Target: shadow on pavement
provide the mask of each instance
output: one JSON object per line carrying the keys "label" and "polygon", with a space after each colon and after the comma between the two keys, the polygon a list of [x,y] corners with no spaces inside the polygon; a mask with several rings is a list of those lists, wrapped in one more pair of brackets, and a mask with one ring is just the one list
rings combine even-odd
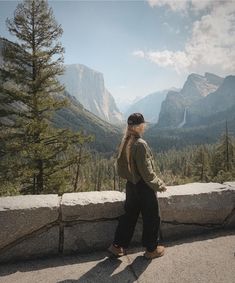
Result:
{"label": "shadow on pavement", "polygon": [[144,272],[151,261],[146,259],[142,256],[137,256],[132,263],[128,264],[124,269],[117,273],[112,274],[119,265],[123,262],[119,259],[111,258],[107,258],[92,268],[78,279],[69,279],[56,282],[59,283],[92,283],[96,282],[97,283],[101,282],[105,283],[112,282],[118,282],[122,283],[125,282],[132,283],[136,281],[143,272]]}
{"label": "shadow on pavement", "polygon": [[5,276],[18,272],[28,272],[54,267],[70,265],[100,260],[104,259],[107,255],[107,251],[96,251],[91,253],[83,254],[61,255],[62,256],[57,255],[45,257],[46,256],[33,259],[29,259],[21,261],[11,262],[0,264],[0,278],[1,276]]}

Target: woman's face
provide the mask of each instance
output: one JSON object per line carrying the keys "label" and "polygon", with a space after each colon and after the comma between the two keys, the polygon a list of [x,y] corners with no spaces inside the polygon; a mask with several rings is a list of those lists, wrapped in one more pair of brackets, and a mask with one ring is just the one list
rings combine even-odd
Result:
{"label": "woman's face", "polygon": [[136,128],[136,130],[140,133],[144,133],[144,132],[146,128],[146,123],[143,123],[139,124]]}

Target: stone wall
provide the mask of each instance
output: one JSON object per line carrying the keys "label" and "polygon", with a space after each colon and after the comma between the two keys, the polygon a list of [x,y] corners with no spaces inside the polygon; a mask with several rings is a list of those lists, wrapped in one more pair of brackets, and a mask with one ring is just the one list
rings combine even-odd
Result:
{"label": "stone wall", "polygon": [[[33,195],[6,197],[0,198],[0,262],[5,262],[13,260],[32,258],[56,254],[66,254],[88,252],[107,248],[112,241],[119,216],[124,213],[124,207],[125,193],[114,191],[67,193],[60,197],[56,194],[46,195]],[[235,229],[235,182],[227,182],[223,184],[215,183],[194,183],[176,186],[168,186],[168,190],[163,193],[157,193],[161,212],[161,228],[163,239],[167,241],[201,233],[214,229]],[[132,243],[141,245],[142,219],[140,214],[133,238]]]}

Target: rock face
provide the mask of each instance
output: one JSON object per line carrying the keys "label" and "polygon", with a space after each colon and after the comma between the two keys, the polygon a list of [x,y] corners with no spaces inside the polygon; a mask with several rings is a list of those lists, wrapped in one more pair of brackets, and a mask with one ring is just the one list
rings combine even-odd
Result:
{"label": "rock face", "polygon": [[205,124],[205,122],[208,118],[217,116],[218,118],[212,120],[217,120],[228,119],[230,110],[231,109],[235,110],[235,76],[230,75],[226,77],[223,82],[217,90],[207,95],[204,99],[196,101],[189,109],[188,114],[188,124],[193,125],[201,124]]}
{"label": "rock face", "polygon": [[65,73],[60,77],[60,81],[65,85],[66,89],[71,95],[75,96],[82,105],[87,109],[99,117],[111,123],[115,124],[119,124],[122,122],[123,118],[117,107],[114,99],[107,89],[105,88],[103,74],[89,68],[84,65],[80,64],[74,64],[68,65],[66,67]]}
{"label": "rock face", "polygon": [[[191,108],[195,106],[199,114],[203,112],[200,107],[196,107],[197,103],[201,103],[204,104],[207,100],[207,96],[215,92],[221,86],[223,82],[223,78],[210,73],[205,73],[205,75],[203,76],[196,74],[190,74],[187,79],[181,91],[177,92],[169,91],[165,99],[162,103],[161,112],[160,110],[158,126],[163,127],[181,127],[186,124],[191,120],[188,118]],[[185,110],[187,110],[186,118],[185,123],[181,123],[184,120]],[[226,92],[222,94],[226,96]],[[206,107],[210,106],[208,104]]]}
{"label": "rock face", "polygon": [[0,66],[3,62],[2,51],[4,47],[4,40],[3,42],[2,38],[0,38]]}
{"label": "rock face", "polygon": [[[96,191],[65,194],[61,197],[57,195],[42,195],[7,197],[0,198],[0,223],[1,227],[0,234],[0,263],[18,259],[22,259],[60,253],[69,254],[75,252],[89,252],[101,249],[105,249],[109,246],[113,239],[119,216],[124,213],[125,193],[114,191]],[[158,194],[161,216],[161,230],[164,241],[182,238],[206,232],[215,229],[235,229],[235,182],[227,182],[223,184],[215,183],[195,183],[176,186],[169,186],[166,192]],[[131,243],[141,245],[142,229],[142,218],[140,214]]]}

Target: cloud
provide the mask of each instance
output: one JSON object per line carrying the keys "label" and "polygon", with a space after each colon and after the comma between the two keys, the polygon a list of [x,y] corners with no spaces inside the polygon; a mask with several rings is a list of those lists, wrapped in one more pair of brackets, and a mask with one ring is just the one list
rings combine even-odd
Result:
{"label": "cloud", "polygon": [[158,65],[162,67],[171,67],[175,69],[178,73],[182,70],[189,67],[190,66],[190,62],[186,55],[185,56],[185,52],[180,51],[174,52],[169,50],[159,51],[151,51],[144,53],[143,51],[139,50],[132,53],[134,56],[147,59]]}
{"label": "cloud", "polygon": [[[160,51],[160,50],[144,52],[140,50],[132,54],[138,57],[144,58],[153,62],[159,66],[173,68],[178,72],[186,71],[186,72],[199,70],[203,68],[207,70],[217,70],[223,72],[235,72],[235,3],[228,1],[220,2],[202,1],[190,0],[191,3],[195,9],[203,9],[207,6],[207,12],[202,14],[201,18],[193,23],[192,32],[190,37],[186,42],[183,50],[176,51],[166,50]],[[152,4],[150,5],[161,5],[164,3],[174,8],[174,2],[180,3],[179,1],[157,0],[151,0]],[[190,1],[180,1],[183,10],[183,3]],[[198,4],[198,2],[204,2],[202,3]]]}
{"label": "cloud", "polygon": [[145,58],[146,58],[155,63],[160,66],[165,67],[173,67],[178,73],[182,71],[180,70],[186,69],[189,67],[191,62],[190,61],[185,52],[179,51],[175,52],[167,50],[163,50],[165,51],[152,51],[145,54]]}
{"label": "cloud", "polygon": [[147,1],[151,7],[159,6],[159,7],[163,6],[167,6],[169,8],[174,11],[187,11],[188,9],[197,10],[202,10],[213,5],[216,1],[212,0],[147,0]]}
{"label": "cloud", "polygon": [[171,9],[175,11],[180,10],[178,11],[186,10],[188,8],[189,2],[188,0],[179,0],[181,1],[173,0],[149,0],[147,1],[151,7],[158,6],[167,6]]}

